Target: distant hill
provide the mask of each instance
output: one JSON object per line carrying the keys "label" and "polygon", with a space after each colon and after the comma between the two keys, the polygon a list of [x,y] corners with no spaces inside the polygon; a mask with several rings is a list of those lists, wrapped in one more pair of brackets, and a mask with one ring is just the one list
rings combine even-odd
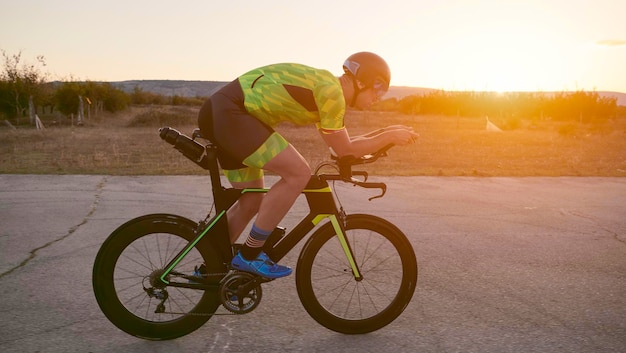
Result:
{"label": "distant hill", "polygon": [[[126,81],[110,82],[110,83],[126,92],[130,93],[137,87],[146,92],[150,92],[166,96],[172,96],[176,95],[184,97],[207,97],[227,83],[220,81],[195,81],[173,80],[130,80]],[[412,95],[420,95],[435,91],[435,89],[414,87],[398,86],[392,86],[387,94],[384,98],[401,98]],[[597,91],[603,97],[613,97],[617,98],[617,105],[626,106],[626,93],[606,91]],[[550,94],[555,92],[544,92]]]}
{"label": "distant hill", "polygon": [[602,92],[597,92],[604,97],[612,97],[617,98],[617,105],[622,106],[626,106],[626,93],[616,92],[604,91],[600,91]]}
{"label": "distant hill", "polygon": [[137,87],[145,92],[149,92],[166,96],[197,97],[207,97],[227,83],[228,82],[210,81],[195,81],[173,80],[131,80],[127,81],[111,82],[110,83],[126,92],[130,93]]}

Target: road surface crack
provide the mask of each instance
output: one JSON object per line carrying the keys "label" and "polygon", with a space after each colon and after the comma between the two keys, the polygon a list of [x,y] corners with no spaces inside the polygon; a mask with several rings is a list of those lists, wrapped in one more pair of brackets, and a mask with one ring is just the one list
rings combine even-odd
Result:
{"label": "road surface crack", "polygon": [[594,217],[590,215],[587,215],[576,212],[569,212],[569,215],[570,214],[577,217],[588,220],[594,223],[601,229],[612,236],[615,240],[623,244],[626,244],[626,240],[620,238],[620,234],[617,232],[605,226],[601,221]]}
{"label": "road surface crack", "polygon": [[52,245],[61,241],[67,238],[73,234],[82,226],[87,223],[89,219],[95,212],[99,203],[102,192],[107,181],[106,175],[97,185],[94,200],[91,205],[88,212],[85,216],[80,223],[70,228],[66,234],[60,237],[42,245],[30,251],[28,257],[16,266],[0,274],[0,279],[10,274],[14,271],[23,267],[28,264],[31,260],[35,258],[40,250],[45,249]]}

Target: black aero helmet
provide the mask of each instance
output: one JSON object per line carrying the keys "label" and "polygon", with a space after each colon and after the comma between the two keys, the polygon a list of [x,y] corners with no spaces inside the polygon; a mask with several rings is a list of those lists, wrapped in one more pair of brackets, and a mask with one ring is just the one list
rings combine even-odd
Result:
{"label": "black aero helmet", "polygon": [[369,52],[358,52],[348,57],[343,65],[344,72],[354,77],[366,87],[364,88],[373,88],[387,92],[390,84],[391,75],[389,67],[385,60],[376,54]]}

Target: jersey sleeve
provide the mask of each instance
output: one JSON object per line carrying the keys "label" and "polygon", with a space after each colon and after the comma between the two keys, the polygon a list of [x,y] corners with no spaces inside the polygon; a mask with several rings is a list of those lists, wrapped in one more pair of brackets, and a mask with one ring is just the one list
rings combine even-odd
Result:
{"label": "jersey sleeve", "polygon": [[318,109],[320,120],[315,126],[323,132],[333,132],[344,128],[345,102],[343,94],[339,85],[335,84],[323,84],[325,85],[320,85],[314,89],[314,96]]}

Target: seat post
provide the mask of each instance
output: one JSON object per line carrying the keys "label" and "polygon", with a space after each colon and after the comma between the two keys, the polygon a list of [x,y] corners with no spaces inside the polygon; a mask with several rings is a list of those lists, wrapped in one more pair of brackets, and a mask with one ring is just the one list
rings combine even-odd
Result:
{"label": "seat post", "polygon": [[206,146],[206,156],[208,163],[208,169],[210,173],[210,177],[213,191],[214,194],[219,191],[223,189],[221,182],[217,156],[217,148],[214,144],[210,144]]}

